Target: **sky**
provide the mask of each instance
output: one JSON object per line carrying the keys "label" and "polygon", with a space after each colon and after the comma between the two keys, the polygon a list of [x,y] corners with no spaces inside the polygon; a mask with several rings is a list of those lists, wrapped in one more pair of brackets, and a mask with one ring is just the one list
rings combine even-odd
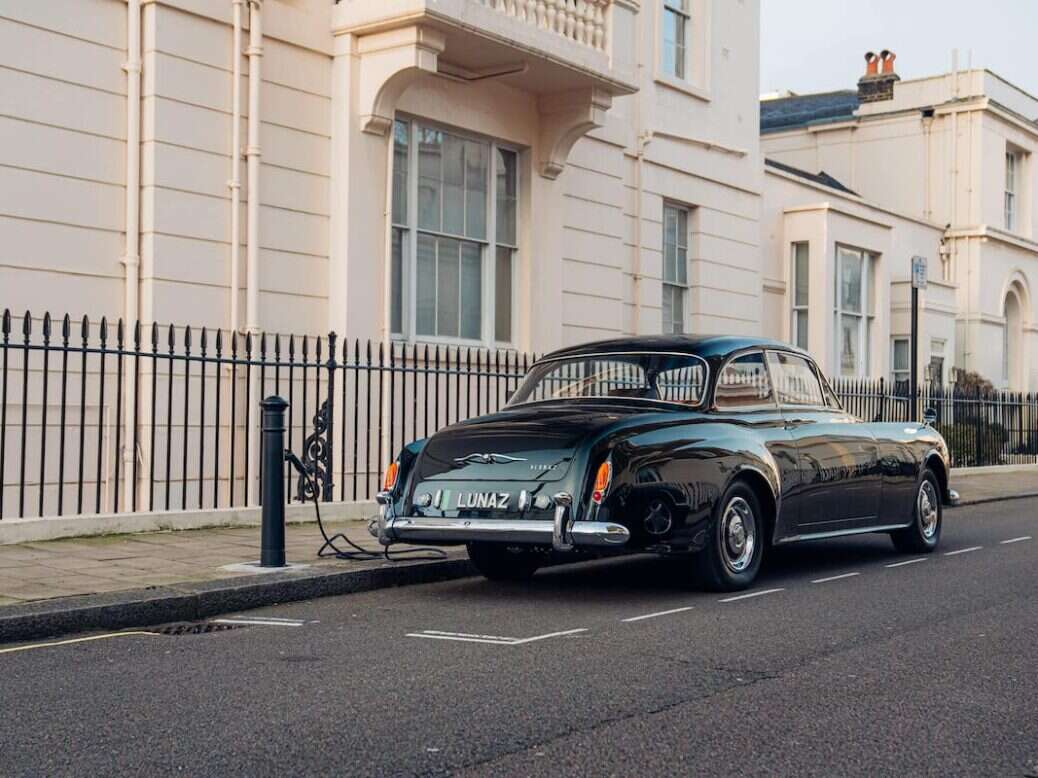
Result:
{"label": "sky", "polygon": [[798,93],[854,88],[865,67],[864,52],[889,49],[897,53],[896,70],[904,80],[951,71],[952,50],[958,47],[960,67],[965,68],[971,58],[974,68],[986,67],[1026,91],[1038,96],[1038,0],[761,0],[761,93],[788,89]]}

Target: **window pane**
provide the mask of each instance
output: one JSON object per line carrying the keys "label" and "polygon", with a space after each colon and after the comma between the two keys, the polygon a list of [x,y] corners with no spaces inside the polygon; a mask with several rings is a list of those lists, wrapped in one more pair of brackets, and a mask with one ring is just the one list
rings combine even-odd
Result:
{"label": "window pane", "polygon": [[672,11],[666,10],[663,15],[662,69],[666,73],[672,75],[678,75],[677,52],[676,53],[677,29],[680,23],[680,16]]}
{"label": "window pane", "polygon": [[674,298],[673,308],[674,314],[672,333],[682,333],[684,330],[684,300],[685,296],[683,287],[671,287]]}
{"label": "window pane", "polygon": [[497,341],[506,342],[512,342],[512,295],[513,251],[505,247],[498,247],[496,254],[495,281],[495,337]]}
{"label": "window pane", "polygon": [[825,405],[820,383],[809,362],[801,357],[785,353],[769,352],[768,359],[779,403],[801,405]]}
{"label": "window pane", "polygon": [[497,207],[496,216],[497,222],[496,226],[497,242],[513,246],[517,246],[517,153],[502,149],[497,149],[496,160],[496,173],[497,177],[496,192]]}
{"label": "window pane", "polygon": [[420,335],[436,335],[436,319],[435,315],[436,305],[436,239],[427,235],[419,234],[417,240],[416,286],[415,292],[416,302],[416,332]]}
{"label": "window pane", "polygon": [[672,286],[665,284],[662,287],[662,305],[661,330],[664,334],[672,332],[673,322],[673,301],[671,293]]}
{"label": "window pane", "polygon": [[856,376],[859,372],[859,350],[861,326],[861,317],[844,315],[840,317],[840,371],[843,376]]}
{"label": "window pane", "polygon": [[406,265],[405,258],[407,250],[407,234],[399,228],[392,228],[391,283],[391,333],[396,334],[403,334],[404,286],[404,269]]}
{"label": "window pane", "polygon": [[398,224],[407,224],[408,199],[409,157],[408,151],[409,147],[410,126],[407,122],[396,121],[394,125],[394,155],[392,185],[392,222]]}
{"label": "window pane", "polygon": [[897,339],[894,341],[893,362],[893,369],[896,371],[905,371],[910,370],[910,342],[905,339]]}
{"label": "window pane", "polygon": [[687,285],[687,268],[688,264],[687,249],[683,247],[679,247],[676,256],[676,280],[678,284]]}
{"label": "window pane", "polygon": [[806,241],[793,244],[794,252],[794,305],[799,307],[808,305],[809,295],[809,245]]}
{"label": "window pane", "polygon": [[715,393],[715,401],[719,408],[734,408],[763,405],[773,400],[769,377],[762,354],[758,353],[739,357],[727,365],[720,375]]}
{"label": "window pane", "polygon": [[463,242],[461,246],[461,282],[460,287],[461,337],[475,340],[481,338],[482,301],[482,248],[478,244]]}
{"label": "window pane", "polygon": [[488,166],[489,162],[489,150],[487,145],[473,141],[465,141],[465,186],[466,190],[465,211],[466,220],[464,234],[469,237],[479,239],[486,239]]}
{"label": "window pane", "polygon": [[841,280],[840,285],[840,307],[842,311],[857,313],[862,313],[862,255],[858,252],[840,249],[839,256]]}
{"label": "window pane", "polygon": [[457,240],[441,238],[437,240],[437,262],[436,335],[450,337],[457,337],[459,333],[459,254],[460,244]]}
{"label": "window pane", "polygon": [[443,215],[442,232],[459,235],[464,234],[465,198],[464,183],[465,173],[464,164],[465,142],[455,137],[445,133],[443,147]]}
{"label": "window pane", "polygon": [[419,182],[418,223],[420,228],[439,231],[442,225],[441,216],[443,133],[426,128],[419,128],[419,155],[418,166]]}
{"label": "window pane", "polygon": [[795,343],[800,349],[808,350],[808,310],[797,310],[795,313]]}

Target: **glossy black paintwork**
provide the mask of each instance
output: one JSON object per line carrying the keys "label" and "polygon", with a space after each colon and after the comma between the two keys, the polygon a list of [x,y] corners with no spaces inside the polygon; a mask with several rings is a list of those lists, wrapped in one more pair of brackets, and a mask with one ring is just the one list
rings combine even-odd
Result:
{"label": "glossy black paintwork", "polygon": [[[698,338],[665,336],[607,341],[559,351],[544,359],[621,351],[669,351],[699,355],[711,368],[706,402],[700,410],[670,403],[622,398],[549,401],[521,405],[447,427],[426,440],[413,443],[401,454],[402,475],[394,496],[396,514],[454,518],[551,518],[552,510],[532,507],[536,495],[573,494],[574,518],[624,523],[632,534],[625,551],[653,550],[667,552],[695,550],[703,546],[721,495],[737,477],[752,483],[771,519],[771,540],[778,543],[825,535],[907,525],[912,520],[916,490],[925,462],[933,463],[946,493],[947,449],[938,432],[917,423],[865,423],[836,407],[764,407],[741,412],[719,411],[712,404],[713,383],[727,359],[755,348],[804,353],[776,341],[732,337]],[[457,507],[457,495],[466,492],[510,493],[508,510]],[[609,456],[613,464],[613,480],[602,505],[592,504],[591,493],[595,470]],[[671,517],[671,526],[662,534],[657,523],[646,526],[645,515],[662,504]],[[472,453],[499,453],[516,460],[492,464],[456,462]],[[439,506],[417,507],[416,497],[425,493],[441,496]],[[532,506],[518,511],[519,493],[526,490]]]}

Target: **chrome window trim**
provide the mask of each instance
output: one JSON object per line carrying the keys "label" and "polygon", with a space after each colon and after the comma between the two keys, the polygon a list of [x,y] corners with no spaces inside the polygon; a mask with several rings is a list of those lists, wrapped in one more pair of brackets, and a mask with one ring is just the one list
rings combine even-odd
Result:
{"label": "chrome window trim", "polygon": [[760,353],[769,381],[772,387],[773,402],[752,406],[746,406],[736,409],[730,409],[722,408],[717,405],[716,385],[712,386],[710,410],[719,413],[748,413],[780,409],[778,401],[777,392],[774,391],[774,385],[766,355],[767,348],[759,346],[752,346],[732,353],[722,365],[717,374],[718,380],[732,361],[754,353]]}
{"label": "chrome window trim", "polygon": [[676,406],[686,409],[703,410],[706,406],[705,401],[710,392],[711,372],[709,362],[699,355],[683,352],[661,351],[615,351],[548,357],[544,357],[536,361],[523,377],[523,381],[537,367],[545,363],[566,360],[575,360],[619,356],[671,356],[688,358],[698,360],[702,365],[704,370],[703,395],[699,402],[694,405],[672,401],[657,399],[627,397],[623,398],[590,395],[573,398],[541,400],[514,404],[510,402],[504,407],[515,407],[545,402],[564,402],[593,399],[631,401]]}

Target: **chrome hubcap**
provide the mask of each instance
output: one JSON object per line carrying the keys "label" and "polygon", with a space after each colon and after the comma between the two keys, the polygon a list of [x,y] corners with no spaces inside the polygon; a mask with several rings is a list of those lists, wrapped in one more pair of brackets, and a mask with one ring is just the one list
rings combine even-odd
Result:
{"label": "chrome hubcap", "polygon": [[741,497],[734,497],[728,504],[723,515],[721,528],[722,536],[722,545],[726,564],[735,572],[740,572],[746,569],[752,560],[756,544],[755,519],[752,510],[746,500]]}
{"label": "chrome hubcap", "polygon": [[938,498],[934,486],[929,480],[925,480],[920,487],[917,502],[917,511],[923,536],[928,539],[932,539],[937,530],[939,521]]}

